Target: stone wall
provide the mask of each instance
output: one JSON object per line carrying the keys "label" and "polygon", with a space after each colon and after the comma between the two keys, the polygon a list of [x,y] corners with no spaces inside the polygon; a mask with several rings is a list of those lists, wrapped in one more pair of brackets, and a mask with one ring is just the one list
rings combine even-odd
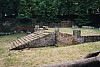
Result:
{"label": "stone wall", "polygon": [[100,35],[86,36],[81,36],[81,31],[79,30],[73,30],[73,35],[65,33],[62,33],[58,32],[57,37],[57,46],[64,46],[68,45],[66,46],[73,45],[83,43],[89,42],[93,42],[100,41]]}
{"label": "stone wall", "polygon": [[[60,33],[60,32],[56,32],[56,34],[55,33],[51,33],[51,34],[47,35],[39,39],[37,39],[30,43],[29,43],[31,47],[41,47],[42,46],[43,47],[44,46],[56,45],[56,46],[70,46],[70,45],[75,45],[80,43],[85,43],[85,42],[96,42],[96,41],[100,41],[100,36],[99,35],[98,36],[81,36],[81,35],[79,35],[80,33],[78,33],[78,36],[75,34],[75,36],[74,35],[68,34],[67,33]],[[80,32],[80,31],[77,31]],[[76,33],[76,32],[75,33]]]}
{"label": "stone wall", "polygon": [[87,36],[81,36],[81,31],[79,30],[75,30],[74,29],[73,34],[77,40],[79,44],[80,43],[91,42],[93,42],[100,41],[100,35]]}
{"label": "stone wall", "polygon": [[78,43],[77,39],[72,35],[71,34],[61,33],[59,32],[57,36],[57,45],[60,46],[64,46],[68,45],[66,46],[73,45],[74,45]]}
{"label": "stone wall", "polygon": [[95,35],[97,36],[81,36],[81,37],[84,43],[85,42],[93,42],[100,41],[100,35]]}
{"label": "stone wall", "polygon": [[20,32],[20,31],[24,30],[25,31],[29,31],[33,32],[34,31],[34,27],[35,25],[39,25],[40,27],[47,26],[51,28],[54,28],[56,26],[64,28],[68,27],[72,27],[72,22],[71,21],[67,22],[69,21],[58,23],[42,23],[44,22],[38,23],[34,23],[31,25],[32,24],[29,25],[25,24],[27,25],[18,24],[18,27],[16,24],[12,24],[9,22],[16,22],[14,20],[10,21],[6,21],[8,22],[4,21],[6,22],[0,24],[0,32],[4,31],[5,28],[5,31],[9,31],[10,29],[11,32],[16,31]]}
{"label": "stone wall", "polygon": [[41,38],[35,40],[30,43],[29,43],[31,47],[39,47],[50,46],[55,45],[55,37],[54,33],[52,33],[50,34],[45,36]]}
{"label": "stone wall", "polygon": [[30,41],[26,42],[28,43],[22,44],[20,44],[22,45],[17,47],[14,49],[19,48],[17,49],[21,48],[19,49],[28,48],[39,47],[54,46],[66,46],[75,45],[80,43],[91,42],[100,41],[100,35],[96,36],[81,36],[80,32],[81,33],[82,32],[75,30],[74,29],[73,35],[65,33],[63,33],[59,32],[59,29],[57,28],[55,28],[55,32],[50,33],[49,31],[49,34],[43,35],[42,33],[40,34],[37,33],[38,37],[37,35],[37,38],[35,37],[36,35],[32,36],[34,39]]}
{"label": "stone wall", "polygon": [[20,49],[29,48],[42,47],[51,46],[55,45],[55,33],[51,33],[47,35],[34,40],[30,42],[20,46],[16,47],[15,49]]}

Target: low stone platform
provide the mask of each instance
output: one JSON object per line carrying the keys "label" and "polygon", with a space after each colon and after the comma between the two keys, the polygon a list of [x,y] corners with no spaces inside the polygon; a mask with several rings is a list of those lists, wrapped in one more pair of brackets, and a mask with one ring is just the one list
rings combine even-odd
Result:
{"label": "low stone platform", "polygon": [[[52,36],[52,33],[49,32],[46,32],[46,31],[38,31],[38,32],[34,32],[34,33],[30,34],[29,35],[19,38],[17,40],[12,41],[6,44],[9,45],[9,47],[10,49],[23,49],[23,48],[40,47],[40,46],[42,47],[42,46],[46,46],[46,45],[53,45],[53,44],[51,44],[54,39]],[[51,43],[49,41],[51,41]],[[54,43],[54,42],[53,43]]]}

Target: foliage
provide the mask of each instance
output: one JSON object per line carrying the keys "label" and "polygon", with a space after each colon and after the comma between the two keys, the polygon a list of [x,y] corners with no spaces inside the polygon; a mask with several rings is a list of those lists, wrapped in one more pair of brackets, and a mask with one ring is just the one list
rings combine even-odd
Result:
{"label": "foliage", "polygon": [[88,20],[89,22],[89,17],[87,20],[88,15],[87,17],[88,13],[87,12],[90,8],[92,11],[90,12],[94,13],[100,11],[100,3],[99,5],[100,1],[98,0],[0,0],[0,7],[1,5],[0,10],[1,8],[0,13],[0,17],[2,18],[6,16],[6,15],[10,17],[16,17],[17,19],[21,19],[25,18],[29,19],[33,19],[34,16],[37,16],[34,18],[38,20],[41,19],[41,21],[46,22],[56,22],[60,21],[58,19],[60,18],[57,18],[57,15],[62,15],[60,16],[67,15],[69,18],[70,14],[77,14],[79,17],[76,19],[79,24],[80,25],[84,25],[79,23],[85,23],[86,25]]}
{"label": "foliage", "polygon": [[0,8],[1,8],[0,12],[2,15],[2,17],[8,16],[12,17],[10,16],[16,15],[16,17],[18,12],[19,6],[19,0],[0,0],[1,1],[0,4]]}

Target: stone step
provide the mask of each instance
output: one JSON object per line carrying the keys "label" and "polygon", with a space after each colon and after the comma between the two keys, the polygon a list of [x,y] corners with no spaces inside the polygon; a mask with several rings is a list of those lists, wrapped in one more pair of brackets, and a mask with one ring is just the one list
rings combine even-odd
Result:
{"label": "stone step", "polygon": [[30,41],[32,40],[32,37],[30,36],[25,37]]}
{"label": "stone step", "polygon": [[22,42],[23,40],[24,44],[28,42],[28,40],[27,42],[24,38],[20,38]]}
{"label": "stone step", "polygon": [[22,44],[24,44],[24,42],[20,39],[17,40]]}
{"label": "stone step", "polygon": [[17,42],[18,46],[22,44],[17,40],[16,39],[16,44]]}
{"label": "stone step", "polygon": [[[26,44],[25,40],[22,38],[16,40],[18,45],[16,45],[16,47]],[[24,41],[23,42],[23,40],[24,40]]]}
{"label": "stone step", "polygon": [[23,37],[25,40],[29,42],[31,40],[27,38],[28,37]]}
{"label": "stone step", "polygon": [[17,47],[14,41],[12,42],[12,46],[13,48]]}
{"label": "stone step", "polygon": [[[38,39],[51,33],[45,32],[37,32],[39,33],[36,32],[31,34],[30,34],[26,36],[20,38],[16,40],[9,42],[9,45],[11,45],[10,49],[12,49],[18,47],[18,46],[23,47],[25,44],[29,44],[28,43],[33,41],[34,40]],[[22,46],[22,45],[23,45],[23,46]]]}
{"label": "stone step", "polygon": [[45,35],[46,34],[39,34],[41,35],[32,36],[34,35],[28,36],[28,37],[32,39],[32,40],[37,39],[37,38]]}
{"label": "stone step", "polygon": [[15,48],[15,47],[12,42],[9,42],[8,44],[10,47],[10,49]]}

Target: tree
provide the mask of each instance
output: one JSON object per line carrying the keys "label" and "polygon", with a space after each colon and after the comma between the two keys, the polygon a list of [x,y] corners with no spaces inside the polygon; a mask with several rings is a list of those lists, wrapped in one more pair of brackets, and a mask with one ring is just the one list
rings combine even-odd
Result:
{"label": "tree", "polygon": [[25,18],[31,18],[32,14],[31,13],[33,4],[32,6],[32,0],[20,0],[20,5],[19,3],[20,7],[19,5],[18,17],[16,17],[22,19]]}
{"label": "tree", "polygon": [[89,21],[90,21],[88,17],[89,13],[89,12],[96,13],[94,12],[99,12],[100,14],[100,3],[99,5],[100,1],[98,0],[0,0],[0,7],[1,5],[0,10],[1,8],[0,13],[0,18],[1,16],[3,17],[7,16],[14,17],[14,16],[18,18],[16,19],[21,19],[25,18],[29,19],[33,19],[33,16],[37,15],[35,16],[37,16],[36,19],[39,20],[41,18],[40,22],[41,21],[50,23],[53,22],[57,22],[60,20],[57,18],[57,14],[58,15],[64,16],[65,15],[69,17],[72,14],[77,14],[79,16],[76,20],[78,23],[78,25],[82,25],[90,23],[91,22],[86,22]]}

